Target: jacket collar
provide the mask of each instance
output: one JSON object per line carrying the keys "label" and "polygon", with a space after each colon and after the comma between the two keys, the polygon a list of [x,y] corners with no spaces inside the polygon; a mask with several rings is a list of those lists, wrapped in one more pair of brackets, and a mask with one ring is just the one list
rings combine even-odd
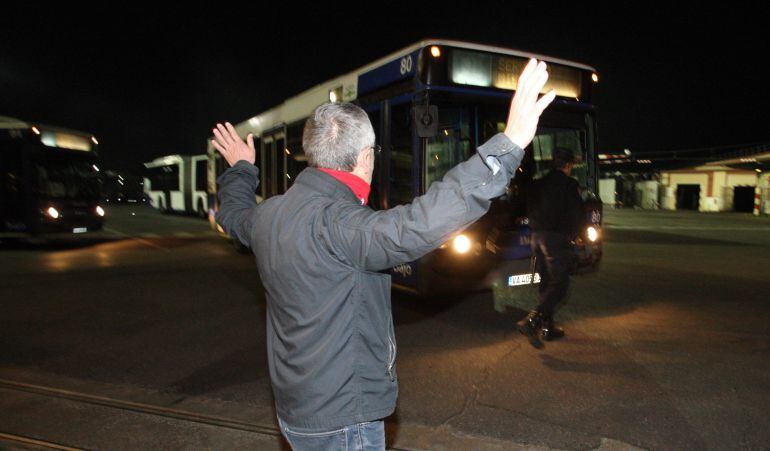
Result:
{"label": "jacket collar", "polygon": [[341,200],[348,200],[360,206],[360,202],[348,186],[330,175],[313,167],[307,167],[297,177],[295,183],[300,184],[314,191],[316,191],[328,197]]}

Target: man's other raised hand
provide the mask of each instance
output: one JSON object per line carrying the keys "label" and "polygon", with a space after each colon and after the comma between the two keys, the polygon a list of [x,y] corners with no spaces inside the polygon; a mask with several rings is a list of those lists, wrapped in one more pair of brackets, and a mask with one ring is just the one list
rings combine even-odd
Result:
{"label": "man's other raised hand", "polygon": [[553,89],[538,99],[539,95],[548,79],[547,67],[545,62],[531,59],[519,77],[517,88],[512,100],[505,133],[511,141],[523,149],[529,145],[535,135],[540,116],[546,107],[554,100],[556,94]]}
{"label": "man's other raised hand", "polygon": [[234,166],[238,161],[244,160],[254,165],[256,155],[253,135],[248,133],[246,142],[243,141],[233,126],[228,121],[223,125],[218,123],[213,130],[215,139],[212,142],[213,146],[221,153],[230,166]]}

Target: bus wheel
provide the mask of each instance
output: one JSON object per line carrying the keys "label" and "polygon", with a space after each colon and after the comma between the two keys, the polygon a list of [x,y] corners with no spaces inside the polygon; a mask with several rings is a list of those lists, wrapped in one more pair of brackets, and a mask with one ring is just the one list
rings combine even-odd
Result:
{"label": "bus wheel", "polygon": [[241,254],[245,254],[250,253],[250,248],[246,246],[245,246],[236,238],[231,238],[231,243],[233,247],[236,251],[237,252]]}

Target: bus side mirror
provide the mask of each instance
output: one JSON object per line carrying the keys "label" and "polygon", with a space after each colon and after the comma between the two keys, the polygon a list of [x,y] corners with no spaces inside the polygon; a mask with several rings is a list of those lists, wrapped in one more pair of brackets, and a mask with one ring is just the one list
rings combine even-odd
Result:
{"label": "bus side mirror", "polygon": [[435,137],[438,133],[438,108],[434,105],[429,105],[425,106],[416,106],[413,110],[413,119],[416,126],[418,137],[423,138],[428,138]]}

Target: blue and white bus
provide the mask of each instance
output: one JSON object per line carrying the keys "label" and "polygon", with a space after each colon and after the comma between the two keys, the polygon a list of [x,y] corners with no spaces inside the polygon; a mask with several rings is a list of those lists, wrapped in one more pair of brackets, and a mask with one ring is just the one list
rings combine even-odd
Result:
{"label": "blue and white bus", "polygon": [[[531,181],[547,173],[553,149],[563,147],[573,151],[577,160],[573,174],[583,188],[586,205],[586,231],[575,241],[576,271],[589,271],[597,268],[602,254],[601,233],[602,205],[596,196],[598,176],[596,160],[597,144],[595,108],[591,101],[593,86],[599,81],[595,69],[586,65],[510,49],[449,40],[428,40],[417,43],[350,73],[318,85],[282,103],[235,126],[241,136],[252,133],[258,146],[257,164],[262,178],[256,201],[284,193],[307,163],[301,145],[303,123],[316,106],[325,102],[348,101],[357,103],[368,112],[382,150],[375,164],[370,204],[373,209],[384,209],[408,202],[422,194],[451,168],[469,157],[476,148],[505,127],[512,94],[524,65],[533,57],[548,62],[550,78],[544,90],[556,89],[557,98],[542,116],[538,131],[517,174],[505,195],[494,201],[490,210],[482,219],[418,261],[403,264],[389,270],[395,287],[421,294],[487,288],[495,284],[514,286],[536,284],[540,278],[533,271],[526,214],[526,193]],[[224,235],[213,219],[217,204],[215,179],[227,165],[209,142],[208,186],[211,225]]]}

